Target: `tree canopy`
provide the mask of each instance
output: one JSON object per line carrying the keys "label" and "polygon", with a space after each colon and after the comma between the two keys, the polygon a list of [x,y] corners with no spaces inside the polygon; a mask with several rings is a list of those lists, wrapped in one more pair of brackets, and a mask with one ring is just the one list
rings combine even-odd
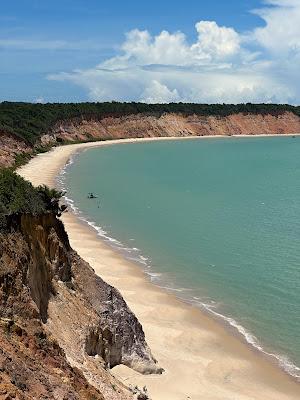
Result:
{"label": "tree canopy", "polygon": [[48,133],[57,122],[72,119],[94,119],[98,120],[106,116],[118,116],[136,114],[161,115],[165,113],[181,113],[185,115],[202,115],[225,116],[237,113],[269,114],[278,115],[288,111],[300,115],[300,108],[286,104],[253,104],[249,103],[245,104],[205,104],[183,103],[157,104],[108,102],[100,103],[68,103],[38,104],[15,102],[2,102],[0,105],[0,132],[9,133],[17,136],[32,145],[36,143],[42,134]]}
{"label": "tree canopy", "polygon": [[63,195],[63,193],[55,189],[51,189],[46,186],[35,187],[16,173],[9,169],[2,169],[0,172],[0,229],[5,227],[6,217],[13,214],[28,214],[37,215],[48,212],[52,212],[59,217],[66,208],[64,205],[60,205],[60,200]]}

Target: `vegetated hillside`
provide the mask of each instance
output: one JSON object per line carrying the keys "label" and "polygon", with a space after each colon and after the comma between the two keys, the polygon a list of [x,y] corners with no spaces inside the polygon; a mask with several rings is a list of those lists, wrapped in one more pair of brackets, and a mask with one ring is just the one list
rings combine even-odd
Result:
{"label": "vegetated hillside", "polygon": [[117,117],[129,115],[142,114],[156,116],[160,116],[166,113],[182,114],[185,116],[193,115],[204,116],[217,116],[224,117],[229,115],[243,113],[247,114],[278,115],[282,114],[286,112],[292,112],[300,117],[300,107],[296,107],[289,105],[265,104],[212,104],[177,103],[163,104],[127,103],[109,102],[103,103],[70,103],[38,104],[24,103],[2,102],[0,105],[0,132],[13,134],[33,145],[44,134],[48,133],[55,124],[59,121],[78,119],[91,120],[100,120],[104,117]]}
{"label": "vegetated hillside", "polygon": [[5,231],[6,229],[7,218],[11,215],[28,214],[35,215],[39,215],[50,212],[59,217],[65,209],[65,206],[58,204],[63,194],[63,193],[55,189],[51,189],[46,186],[40,186],[36,188],[30,183],[9,169],[0,169],[0,231]]}
{"label": "vegetated hillside", "polygon": [[0,171],[0,371],[0,398],[17,398],[23,400],[27,399],[130,400],[134,396],[109,373],[108,369],[121,363],[142,373],[161,373],[162,369],[158,366],[147,345],[142,327],[117,290],[104,282],[72,249],[62,223],[57,217],[65,209],[58,203],[61,193],[46,187],[36,188],[9,169]]}
{"label": "vegetated hillside", "polygon": [[22,164],[39,151],[44,151],[52,146],[70,142],[88,141],[138,137],[179,136],[235,135],[244,134],[291,134],[300,133],[300,108],[289,105],[261,104],[219,105],[173,103],[169,104],[119,103],[98,103],[46,104],[16,103],[2,102],[0,106],[0,166],[17,166]]}

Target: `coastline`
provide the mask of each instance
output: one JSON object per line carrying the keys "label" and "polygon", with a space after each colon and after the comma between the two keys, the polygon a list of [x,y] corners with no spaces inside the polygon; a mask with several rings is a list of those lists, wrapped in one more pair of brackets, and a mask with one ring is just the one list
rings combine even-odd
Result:
{"label": "coastline", "polygon": [[[100,239],[95,230],[82,222],[70,211],[62,218],[69,236],[72,247],[87,261],[103,279],[118,289],[142,324],[152,352],[166,372],[158,376],[143,376],[123,366],[114,367],[112,373],[126,384],[142,386],[146,385],[153,400],[168,399],[176,400],[183,399],[298,399],[300,395],[300,385],[291,378],[278,367],[231,333],[222,324],[199,309],[183,302],[171,294],[149,282],[141,268],[125,259]],[[20,174],[35,184],[43,184],[54,185],[56,176],[74,153],[80,150],[92,147],[141,141],[197,139],[215,138],[224,136],[129,139],[68,145],[55,148],[49,152],[38,156],[19,170]],[[258,137],[271,135],[255,135]]]}

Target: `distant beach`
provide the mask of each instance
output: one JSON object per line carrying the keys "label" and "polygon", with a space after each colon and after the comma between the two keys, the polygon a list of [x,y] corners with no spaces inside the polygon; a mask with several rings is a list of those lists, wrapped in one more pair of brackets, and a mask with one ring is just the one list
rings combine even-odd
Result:
{"label": "distant beach", "polygon": [[[103,279],[118,289],[142,324],[149,344],[154,355],[165,372],[161,375],[143,376],[122,365],[114,368],[111,372],[127,385],[147,386],[152,400],[208,399],[275,400],[285,400],[300,399],[300,385],[268,359],[257,352],[230,332],[221,324],[199,309],[181,301],[171,294],[153,285],[137,265],[127,260],[100,239],[95,230],[79,220],[75,214],[68,212],[62,218],[69,236],[72,247],[87,261]],[[68,145],[55,148],[47,153],[39,155],[18,171],[24,177],[36,185],[40,184],[55,185],[56,178],[63,167],[74,153],[91,147],[152,140],[171,140],[175,138],[153,138],[149,139],[129,139]],[[181,140],[191,140],[206,139],[193,137]]]}

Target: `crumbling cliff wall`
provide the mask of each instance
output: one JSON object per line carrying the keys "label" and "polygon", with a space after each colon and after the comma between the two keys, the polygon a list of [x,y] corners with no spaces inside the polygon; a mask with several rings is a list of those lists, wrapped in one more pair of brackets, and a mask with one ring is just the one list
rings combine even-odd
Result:
{"label": "crumbling cliff wall", "polygon": [[[22,386],[29,398],[42,398],[36,393],[46,393],[44,398],[105,399],[131,399],[131,394],[106,371],[115,365],[124,364],[142,373],[162,373],[147,345],[142,327],[117,290],[104,282],[71,248],[63,224],[51,212],[40,216],[22,215],[10,216],[8,231],[0,233],[0,346],[0,394],[2,389],[8,393],[22,391]],[[32,367],[36,371],[33,378],[30,373]],[[72,393],[72,397],[64,397],[67,393]],[[5,381],[6,389],[1,388]],[[55,389],[58,394],[53,396]]]}
{"label": "crumbling cliff wall", "polygon": [[[122,138],[149,137],[160,137],[205,136],[222,135],[226,136],[237,135],[253,135],[300,134],[300,117],[292,112],[287,111],[279,114],[261,114],[241,113],[224,116],[208,116],[167,113],[160,115],[139,114],[89,119],[79,118],[57,122],[49,132],[44,132],[36,146],[47,146],[58,145],[64,142],[76,142]],[[12,166],[18,153],[24,155],[33,153],[34,149],[20,139],[0,131],[0,166]]]}

